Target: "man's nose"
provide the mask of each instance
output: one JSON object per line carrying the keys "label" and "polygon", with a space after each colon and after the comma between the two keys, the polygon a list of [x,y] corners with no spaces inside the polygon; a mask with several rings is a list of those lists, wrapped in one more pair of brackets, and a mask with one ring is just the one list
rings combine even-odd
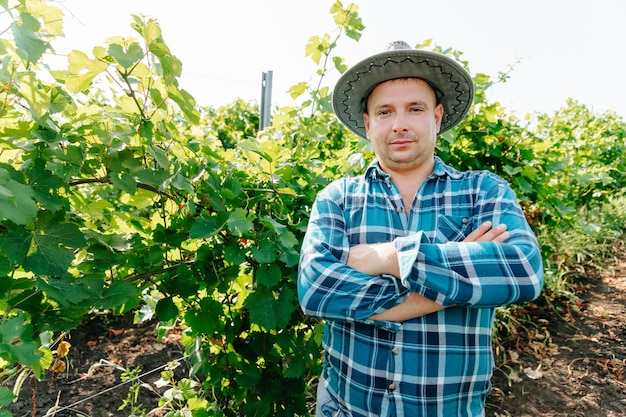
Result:
{"label": "man's nose", "polygon": [[408,122],[407,115],[401,112],[397,112],[395,115],[393,126],[393,130],[397,132],[407,131],[408,129],[409,124]]}

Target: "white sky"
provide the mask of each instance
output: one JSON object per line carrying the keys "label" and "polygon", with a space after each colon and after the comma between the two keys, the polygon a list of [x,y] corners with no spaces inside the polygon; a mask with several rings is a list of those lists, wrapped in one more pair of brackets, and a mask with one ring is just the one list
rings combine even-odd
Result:
{"label": "white sky", "polygon": [[[519,60],[508,82],[492,88],[490,97],[521,117],[526,113],[551,112],[563,106],[569,96],[597,111],[612,110],[626,118],[626,0],[355,0],[365,29],[359,43],[344,37],[336,54],[343,57],[351,64],[382,50],[389,41],[404,40],[413,45],[431,38],[438,45],[462,51],[473,73],[482,72],[494,77]],[[92,47],[103,43],[108,37],[120,35],[138,37],[130,27],[131,14],[142,14],[156,19],[171,50],[183,63],[182,87],[191,93],[200,105],[223,106],[238,97],[260,103],[262,72],[273,70],[272,105],[293,104],[285,92],[294,84],[315,79],[315,65],[304,55],[306,43],[312,35],[334,34],[335,26],[329,11],[335,0],[101,0],[57,0],[65,15],[65,40],[54,44],[57,53],[65,54],[73,48],[90,53]],[[325,84],[333,86],[338,74],[333,74]]]}

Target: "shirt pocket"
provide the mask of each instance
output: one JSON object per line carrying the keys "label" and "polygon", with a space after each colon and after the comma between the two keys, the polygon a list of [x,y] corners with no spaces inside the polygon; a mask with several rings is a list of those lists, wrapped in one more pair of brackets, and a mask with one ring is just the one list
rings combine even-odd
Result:
{"label": "shirt pocket", "polygon": [[469,216],[457,216],[439,215],[437,223],[436,239],[437,243],[460,242],[464,240],[473,230],[473,217]]}

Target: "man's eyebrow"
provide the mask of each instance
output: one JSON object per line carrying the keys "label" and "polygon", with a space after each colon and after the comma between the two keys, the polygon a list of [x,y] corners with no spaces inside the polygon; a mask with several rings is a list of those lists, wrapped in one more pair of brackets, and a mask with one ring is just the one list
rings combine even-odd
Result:
{"label": "man's eyebrow", "polygon": [[[417,106],[428,106],[428,102],[424,100],[414,100],[416,101],[411,101],[406,103],[405,105],[406,107]],[[373,107],[374,109],[385,108],[394,107],[398,107],[397,105],[385,103],[383,103],[377,105]]]}
{"label": "man's eyebrow", "polygon": [[413,101],[407,104],[411,105],[410,106],[416,105],[423,106],[428,106],[428,102],[424,100],[415,100],[417,101]]}

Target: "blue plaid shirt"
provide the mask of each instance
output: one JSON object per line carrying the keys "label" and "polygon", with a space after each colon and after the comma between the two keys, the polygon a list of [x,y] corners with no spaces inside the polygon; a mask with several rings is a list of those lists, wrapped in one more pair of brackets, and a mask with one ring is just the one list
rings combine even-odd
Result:
{"label": "blue plaid shirt", "polygon": [[[389,177],[374,160],[363,176],[336,180],[319,194],[314,204],[302,249],[298,283],[298,294],[303,311],[309,315],[327,319],[323,342],[325,358],[321,381],[340,408],[339,416],[415,417],[434,416],[482,416],[494,366],[491,335],[496,306],[532,300],[539,296],[543,283],[542,261],[537,240],[530,228],[511,188],[500,177],[485,171],[457,172],[436,157],[434,171],[422,185],[407,216],[400,193]],[[349,250],[353,245],[393,241],[398,250],[401,277],[365,275],[347,266]],[[448,307],[438,312],[400,323],[373,321],[367,318],[402,302],[410,292],[415,292]],[[475,227],[486,221],[507,225],[511,236],[505,243],[487,242],[461,243]]]}

